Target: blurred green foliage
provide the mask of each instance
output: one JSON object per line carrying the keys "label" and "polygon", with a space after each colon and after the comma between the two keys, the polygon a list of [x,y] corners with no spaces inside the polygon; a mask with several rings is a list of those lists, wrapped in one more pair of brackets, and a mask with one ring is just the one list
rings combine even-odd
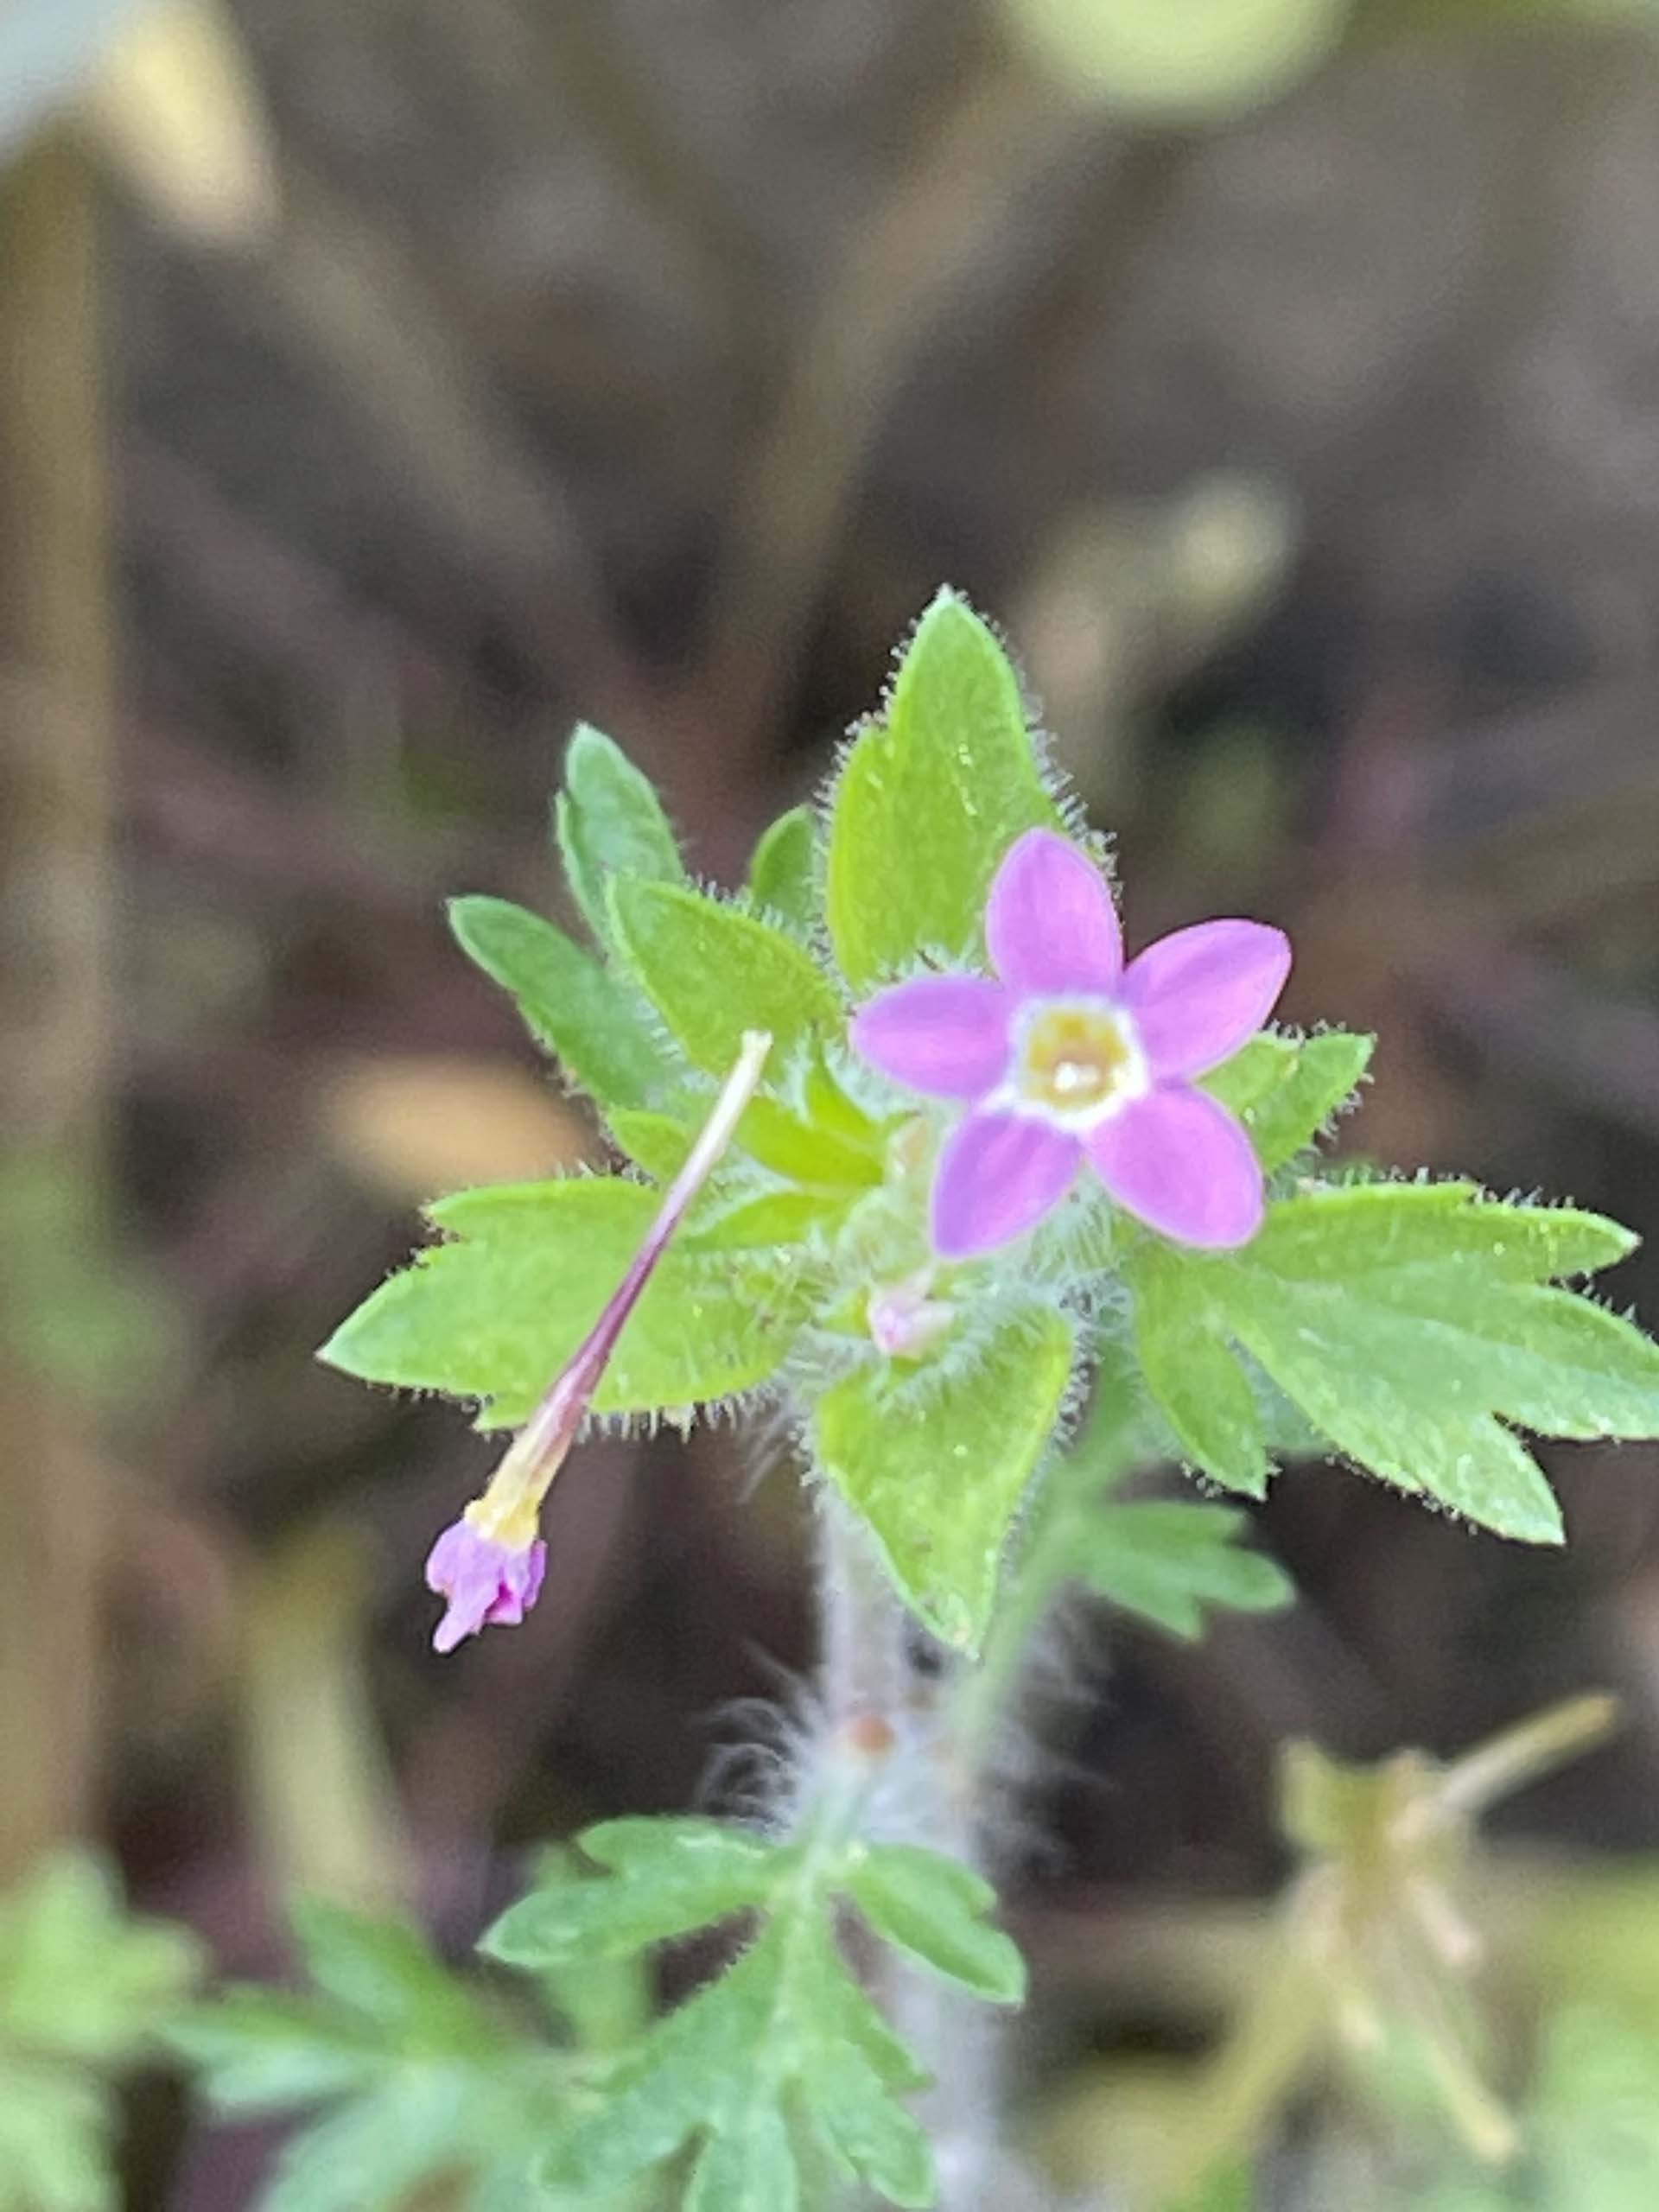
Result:
{"label": "blurred green foliage", "polygon": [[67,1850],[43,1862],[22,1885],[0,1898],[0,2212],[111,2212],[121,2198],[114,2165],[117,2110],[114,2079],[119,2071],[156,2054],[159,2035],[176,2015],[199,1971],[199,1947],[183,1930],[129,1916],[114,1877],[99,1859]]}
{"label": "blurred green foliage", "polygon": [[1220,118],[1272,99],[1290,87],[1333,51],[1349,22],[1352,0],[1002,0],[1010,27],[1073,92],[1151,120],[1189,122]]}

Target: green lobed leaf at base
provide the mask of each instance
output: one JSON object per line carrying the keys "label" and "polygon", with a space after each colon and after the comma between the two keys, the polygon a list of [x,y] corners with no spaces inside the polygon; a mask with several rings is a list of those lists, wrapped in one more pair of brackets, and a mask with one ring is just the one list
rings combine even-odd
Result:
{"label": "green lobed leaf at base", "polygon": [[1007,1540],[1033,1477],[1052,1437],[1070,1380],[1073,1350],[1071,1326],[1058,1313],[1044,1310],[1010,1316],[959,1369],[919,1380],[898,1380],[889,1368],[871,1365],[835,1384],[817,1402],[813,1430],[817,1462],[868,1526],[901,1593],[934,1634],[960,1650],[976,1651],[992,1615]]}
{"label": "green lobed leaf at base", "polygon": [[[521,1424],[594,1324],[640,1247],[659,1203],[657,1192],[623,1179],[574,1179],[462,1192],[429,1209],[432,1220],[461,1240],[433,1247],[380,1287],[337,1331],[320,1356],[334,1366],[366,1380],[480,1400],[486,1427]],[[795,1340],[809,1302],[789,1255],[771,1249],[700,1250],[688,1240],[670,1247],[626,1325],[594,1398],[599,1414],[677,1410],[753,1389],[769,1379]]]}
{"label": "green lobed leaf at base", "polygon": [[841,2172],[899,2207],[925,2207],[935,2201],[931,2160],[925,2138],[896,2093],[918,2085],[918,2072],[853,1979],[836,1943],[823,1901],[805,1897],[792,1903],[721,1977],[671,2013],[606,2075],[588,2110],[557,2132],[540,2168],[544,2184],[581,2195],[615,2189],[651,2171],[694,2141],[699,2145],[686,2202],[697,2206],[786,2207],[801,2200],[793,2118],[799,2113]]}
{"label": "green lobed leaf at base", "polygon": [[995,868],[1010,844],[1028,828],[1059,825],[1058,811],[1044,786],[1015,671],[994,633],[955,593],[942,591],[923,616],[900,664],[884,719],[864,725],[853,744],[836,786],[827,868],[827,912],[836,959],[849,982],[860,991],[930,950],[954,958],[971,955],[978,943],[984,902]]}
{"label": "green lobed leaf at base", "polygon": [[484,1940],[497,1960],[565,1980],[743,1911],[753,1913],[760,1929],[731,1965],[592,2078],[583,2104],[554,2131],[542,2173],[545,2183],[581,2201],[627,2185],[691,2148],[690,2206],[771,2208],[821,2202],[827,2187],[861,2184],[900,2208],[932,2204],[935,2186],[927,2139],[899,2098],[927,2078],[850,1971],[836,1934],[844,1903],[854,1903],[878,1937],[964,1992],[1001,2004],[1018,2003],[1024,1991],[1024,1966],[1012,1942],[988,1923],[995,1893],[972,1871],[927,1849],[824,1836],[773,1842],[733,1825],[689,1818],[604,1822],[578,1838],[582,1851],[606,1871],[573,1882],[563,1867],[506,1913]]}
{"label": "green lobed leaf at base", "polygon": [[231,2115],[318,2112],[288,2140],[258,2203],[258,2212],[397,2212],[423,2190],[466,2189],[459,2202],[528,2201],[527,2170],[537,2147],[563,2116],[568,2095],[558,2062],[544,2045],[523,2041],[440,1962],[415,1929],[398,1918],[315,1901],[294,1916],[313,1987],[296,1993],[235,1987],[182,2020],[168,2039],[197,2071],[211,2105]]}
{"label": "green lobed leaf at base", "polygon": [[1572,1209],[1516,1206],[1487,1199],[1470,1185],[1376,1184],[1312,1190],[1274,1205],[1258,1238],[1236,1255],[1199,1255],[1144,1241],[1127,1264],[1146,1382],[1194,1465],[1219,1481],[1254,1490],[1261,1478],[1256,1441],[1232,1367],[1242,1350],[1336,1451],[1400,1488],[1422,1495],[1497,1532],[1534,1542],[1560,1541],[1560,1513],[1547,1481],[1505,1421],[1572,1438],[1659,1434],[1659,1351],[1626,1322],[1551,1283],[1620,1259],[1634,1242],[1616,1223]]}

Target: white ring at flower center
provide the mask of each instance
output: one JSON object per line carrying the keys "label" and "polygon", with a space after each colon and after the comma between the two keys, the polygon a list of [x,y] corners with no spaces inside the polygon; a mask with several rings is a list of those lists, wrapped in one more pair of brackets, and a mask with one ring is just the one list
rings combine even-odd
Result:
{"label": "white ring at flower center", "polygon": [[[1010,1062],[1003,1083],[986,1103],[989,1109],[1038,1120],[1075,1135],[1087,1134],[1152,1089],[1151,1071],[1133,1019],[1127,1009],[1107,999],[1087,996],[1031,999],[1020,1006],[1012,1027]],[[1077,1094],[1077,1103],[1067,1103],[1066,1093]],[[1076,1030],[1075,1039],[1065,1035],[1068,1028]]]}

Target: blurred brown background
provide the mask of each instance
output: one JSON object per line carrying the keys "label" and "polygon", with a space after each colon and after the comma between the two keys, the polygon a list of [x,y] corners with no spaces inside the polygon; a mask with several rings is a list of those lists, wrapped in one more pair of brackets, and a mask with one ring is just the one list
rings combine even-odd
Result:
{"label": "blurred brown background", "polygon": [[[454,1408],[396,1403],[314,1365],[311,1350],[413,1240],[422,1198],[598,1154],[591,1131],[444,931],[448,892],[553,899],[544,808],[575,718],[606,727],[657,777],[699,869],[730,879],[761,823],[814,786],[906,625],[946,578],[1007,627],[1095,818],[1116,832],[1132,939],[1218,910],[1272,917],[1299,945],[1287,1015],[1379,1029],[1375,1088],[1351,1147],[1565,1194],[1659,1230],[1659,48],[1637,7],[1332,7],[1340,47],[1275,86],[1128,108],[1037,62],[996,9],[956,0],[263,0],[146,10],[11,1],[0,22],[0,1883],[67,1833],[111,1840],[143,1903],[194,1920],[234,1971],[269,1969],[283,1883],[416,1898],[457,1942],[512,1885],[518,1847],[611,1811],[682,1806],[752,1719],[721,1710],[810,1662],[799,1507],[766,1452],[732,1433],[585,1450],[560,1481],[547,1598],[525,1628],[435,1661],[420,1561],[491,1458]],[[1588,1847],[1651,1845],[1659,1753],[1659,1465],[1636,1446],[1553,1451],[1573,1541],[1564,1556],[1473,1538],[1341,1472],[1287,1474],[1262,1519],[1305,1594],[1295,1616],[1222,1627],[1196,1652],[1127,1632],[1088,1642],[1039,1813],[1063,1847],[1034,1859],[1020,1907],[1040,1965],[1047,1918],[1090,1902],[1101,1960],[1142,1885],[1244,1894],[1276,1878],[1271,1753],[1291,1733],[1369,1756],[1403,1740],[1448,1750],[1566,1690],[1610,1685],[1629,1705],[1619,1744],[1518,1806],[1512,1822]],[[1615,1292],[1659,1317],[1659,1269],[1638,1256]],[[241,2202],[229,2171],[205,2176],[192,2203]]]}

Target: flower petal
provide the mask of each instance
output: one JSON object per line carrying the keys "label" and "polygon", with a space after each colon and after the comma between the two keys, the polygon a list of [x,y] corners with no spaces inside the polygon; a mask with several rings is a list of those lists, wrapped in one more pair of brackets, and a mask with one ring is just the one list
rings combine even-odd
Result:
{"label": "flower petal", "polygon": [[1128,1212],[1179,1243],[1208,1249],[1230,1249],[1247,1243],[1260,1227],[1263,1211],[1263,1174],[1247,1134],[1238,1122],[1209,1096],[1182,1084],[1152,1090],[1094,1129],[1084,1141],[1088,1154],[1111,1197]]}
{"label": "flower petal", "polygon": [[1222,919],[1194,925],[1160,938],[1131,961],[1122,977],[1119,997],[1133,1014],[1143,1049],[1155,1077],[1192,1076],[1221,1064],[1262,1026],[1284,987],[1293,958],[1288,938],[1277,928],[1245,919]]}
{"label": "flower petal", "polygon": [[1007,993],[995,983],[980,977],[940,976],[920,978],[883,991],[854,1016],[850,1034],[854,1048],[869,1063],[906,1087],[932,1096],[971,1101],[995,1088],[1006,1072],[1010,1055],[1009,1026],[1014,1007]]}
{"label": "flower petal", "polygon": [[990,890],[986,913],[986,939],[995,967],[1011,989],[1023,995],[1075,993],[1105,995],[1114,990],[1122,968],[1122,934],[1109,887],[1086,855],[1067,840],[1050,831],[1033,830],[1019,838],[1003,860]]}
{"label": "flower petal", "polygon": [[946,1259],[963,1259],[1001,1245],[1027,1231],[1062,1198],[1076,1176],[1082,1154],[1078,1137],[1030,1116],[980,1112],[968,1116],[949,1138],[942,1152],[932,1191],[931,1237],[937,1254]]}
{"label": "flower petal", "polygon": [[434,1649],[445,1654],[488,1624],[519,1624],[540,1592],[546,1566],[546,1544],[538,1537],[524,1549],[516,1549],[486,1536],[465,1516],[440,1534],[429,1556],[424,1574],[429,1587],[448,1599],[447,1610],[433,1636]]}

